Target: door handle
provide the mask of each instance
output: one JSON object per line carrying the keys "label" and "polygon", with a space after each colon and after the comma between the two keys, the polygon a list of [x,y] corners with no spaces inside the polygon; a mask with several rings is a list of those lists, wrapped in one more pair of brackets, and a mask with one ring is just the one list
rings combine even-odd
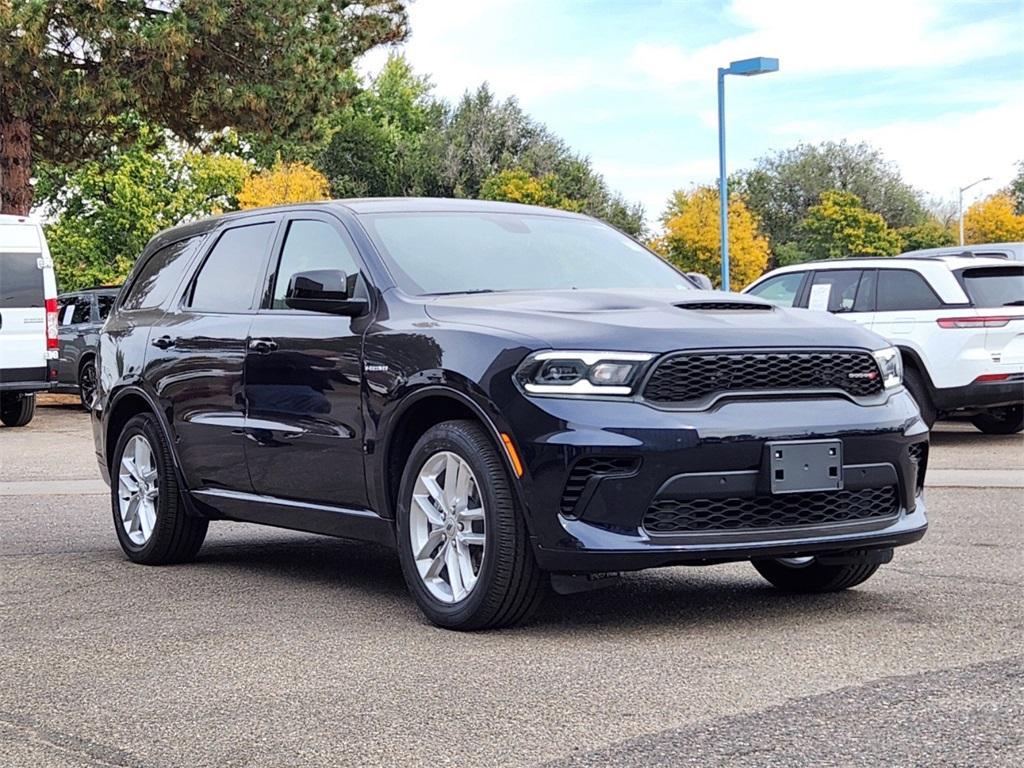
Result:
{"label": "door handle", "polygon": [[152,341],[152,345],[160,349],[167,349],[174,346],[175,342],[170,337],[165,335],[156,339]]}
{"label": "door handle", "polygon": [[248,349],[259,354],[267,354],[277,349],[277,342],[272,339],[264,338],[254,338],[249,340],[248,345]]}

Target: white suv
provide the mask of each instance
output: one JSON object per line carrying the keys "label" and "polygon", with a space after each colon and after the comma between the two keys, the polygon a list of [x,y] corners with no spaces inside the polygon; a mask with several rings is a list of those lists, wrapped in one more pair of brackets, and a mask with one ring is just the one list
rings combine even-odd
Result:
{"label": "white suv", "polygon": [[58,354],[57,291],[52,261],[42,229],[37,223],[23,217],[0,215],[0,422],[7,426],[18,427],[26,425],[34,416],[36,392],[50,389]]}
{"label": "white suv", "polygon": [[771,271],[743,290],[779,305],[838,313],[890,339],[902,352],[906,370],[904,383],[918,401],[924,420],[930,425],[939,417],[958,411],[968,414],[976,427],[985,433],[1010,434],[1024,429],[1024,265],[1003,259],[968,257],[896,257],[888,258],[854,258],[798,264]]}

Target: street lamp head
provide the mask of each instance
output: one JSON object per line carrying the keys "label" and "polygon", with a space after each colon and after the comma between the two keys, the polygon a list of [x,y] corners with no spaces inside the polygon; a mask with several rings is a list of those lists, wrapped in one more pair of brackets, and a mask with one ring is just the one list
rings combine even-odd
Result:
{"label": "street lamp head", "polygon": [[751,76],[779,71],[779,62],[778,58],[759,57],[731,62],[728,68],[724,70],[724,74]]}

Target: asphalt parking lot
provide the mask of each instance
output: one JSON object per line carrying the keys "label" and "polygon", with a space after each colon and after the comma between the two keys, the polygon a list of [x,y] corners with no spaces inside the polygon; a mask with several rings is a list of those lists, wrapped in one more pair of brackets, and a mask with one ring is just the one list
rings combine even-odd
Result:
{"label": "asphalt parking lot", "polygon": [[98,484],[87,417],[77,406],[49,405],[28,428],[0,432],[0,766],[468,766],[893,765],[1020,766],[1024,758],[1024,438],[983,436],[967,424],[940,424],[932,439],[929,534],[856,590],[836,595],[796,597],[776,593],[746,564],[634,574],[606,591],[550,599],[527,627],[466,636],[432,628],[406,597],[396,558],[384,548],[233,523],[215,523],[196,564],[159,569],[131,565],[116,546],[104,485]]}

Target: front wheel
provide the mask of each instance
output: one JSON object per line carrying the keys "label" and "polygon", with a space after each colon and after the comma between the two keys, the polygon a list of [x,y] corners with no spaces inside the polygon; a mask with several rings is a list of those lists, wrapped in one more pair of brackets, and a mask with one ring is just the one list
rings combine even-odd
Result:
{"label": "front wheel", "polygon": [[0,396],[0,422],[9,427],[21,427],[27,425],[34,416],[36,405],[36,395],[32,393],[6,393]]}
{"label": "front wheel", "polygon": [[494,443],[479,425],[470,421],[448,421],[430,428],[414,446],[403,472],[397,514],[398,547],[403,574],[409,590],[421,610],[435,625],[454,630],[475,630],[512,625],[527,618],[543,596],[543,580],[531,549],[525,521],[513,494],[510,478]]}
{"label": "front wheel", "polygon": [[1024,405],[1018,405],[996,408],[974,415],[971,419],[972,423],[977,429],[986,434],[1005,435],[1014,434],[1024,430]]}
{"label": "front wheel", "polygon": [[91,410],[97,386],[97,374],[95,361],[89,358],[81,367],[78,379],[78,385],[81,403],[86,410]]}
{"label": "front wheel", "polygon": [[822,564],[815,557],[800,557],[757,560],[752,561],[754,568],[770,583],[783,591],[801,593],[818,593],[839,591],[853,587],[864,582],[876,572],[879,566],[879,562],[865,558],[864,562],[855,562],[833,565]]}

